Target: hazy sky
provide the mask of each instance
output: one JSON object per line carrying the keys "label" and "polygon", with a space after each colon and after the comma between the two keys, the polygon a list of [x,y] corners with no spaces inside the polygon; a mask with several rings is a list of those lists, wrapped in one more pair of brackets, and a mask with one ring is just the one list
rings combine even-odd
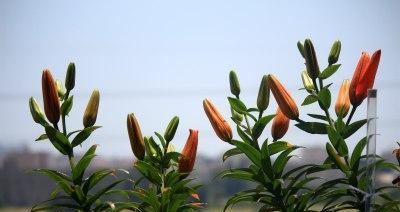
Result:
{"label": "hazy sky", "polygon": [[[0,6],[0,141],[2,145],[25,143],[36,150],[52,150],[48,142],[34,143],[34,138],[42,133],[42,129],[31,120],[27,103],[30,96],[35,96],[42,104],[40,79],[43,68],[50,68],[55,76],[63,80],[68,62],[75,61],[77,70],[74,108],[67,125],[71,130],[81,128],[83,111],[92,88],[98,88],[101,92],[101,104],[97,123],[103,126],[84,147],[94,143],[100,144],[99,154],[110,156],[127,156],[131,155],[126,129],[126,114],[133,111],[139,120],[145,135],[150,135],[154,130],[163,131],[172,115],[180,115],[181,123],[174,144],[181,149],[187,137],[189,128],[196,128],[200,131],[199,152],[210,156],[218,154],[231,147],[215,137],[202,108],[202,99],[208,97],[212,99],[227,118],[230,114],[226,97],[229,93],[228,71],[235,68],[239,76],[245,101],[254,107],[259,83],[264,74],[273,73],[285,84],[300,104],[306,93],[296,90],[302,86],[300,74],[304,67],[303,60],[297,50],[296,41],[310,37],[313,41],[322,67],[326,67],[328,50],[335,39],[342,40],[341,69],[331,80],[336,83],[332,86],[334,100],[342,79],[351,78],[361,52],[382,49],[382,57],[375,85],[378,89],[379,109],[378,131],[381,135],[378,139],[378,149],[393,148],[400,135],[398,130],[400,101],[398,93],[400,89],[399,61],[400,39],[400,1],[394,1],[231,1],[32,1],[2,0]],[[326,142],[326,136],[310,136],[291,126],[285,140],[305,146],[322,145]],[[300,107],[302,119],[307,119],[305,113],[319,109],[315,107]],[[365,133],[365,129],[348,142],[352,145]],[[365,103],[358,111],[356,118],[365,116]],[[267,113],[275,113],[275,103],[273,99]]]}

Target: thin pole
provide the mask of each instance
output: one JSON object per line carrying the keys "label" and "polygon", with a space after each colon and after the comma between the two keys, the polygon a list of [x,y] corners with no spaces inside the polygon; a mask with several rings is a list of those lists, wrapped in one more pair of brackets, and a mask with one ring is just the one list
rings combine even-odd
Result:
{"label": "thin pole", "polygon": [[367,155],[366,161],[367,163],[366,171],[367,181],[367,187],[365,201],[365,212],[372,212],[375,199],[374,197],[375,193],[375,179],[376,147],[376,143],[377,111],[377,89],[368,89],[367,108],[367,151],[366,155]]}

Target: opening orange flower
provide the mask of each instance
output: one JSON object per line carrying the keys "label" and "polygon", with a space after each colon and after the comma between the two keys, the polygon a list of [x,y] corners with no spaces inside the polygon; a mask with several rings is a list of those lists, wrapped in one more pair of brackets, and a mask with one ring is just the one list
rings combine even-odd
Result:
{"label": "opening orange flower", "polygon": [[181,154],[182,154],[181,158],[179,160],[179,172],[184,173],[188,173],[192,171],[193,169],[196,157],[198,142],[198,130],[190,129],[189,131],[190,133],[186,143],[183,149]]}
{"label": "opening orange flower", "polygon": [[367,97],[367,91],[373,87],[374,82],[381,55],[381,50],[378,50],[373,54],[371,58],[368,53],[364,52],[362,54],[355,71],[350,85],[349,94],[350,100],[352,105],[357,106],[361,104],[363,100]]}

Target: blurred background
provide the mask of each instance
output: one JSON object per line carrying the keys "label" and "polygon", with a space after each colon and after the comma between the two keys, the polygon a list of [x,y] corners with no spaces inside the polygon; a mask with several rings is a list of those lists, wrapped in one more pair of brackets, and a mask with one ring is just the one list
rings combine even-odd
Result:
{"label": "blurred background", "polygon": [[[35,1],[1,0],[0,8],[0,207],[29,207],[35,202],[46,199],[54,186],[44,178],[28,172],[33,168],[42,167],[65,168],[64,159],[55,152],[49,142],[34,142],[43,129],[32,121],[28,106],[28,98],[33,95],[42,105],[41,92],[41,71],[46,68],[50,69],[57,78],[63,81],[68,63],[76,62],[77,79],[74,91],[74,107],[68,120],[69,130],[82,128],[82,115],[91,91],[97,87],[101,93],[100,111],[97,122],[102,128],[94,133],[90,140],[82,146],[82,151],[94,143],[99,144],[98,157],[92,168],[103,167],[118,167],[130,169],[134,157],[130,150],[126,127],[126,113],[134,112],[139,121],[144,134],[149,136],[155,131],[163,132],[170,119],[175,115],[180,116],[180,124],[174,143],[178,151],[182,148],[187,137],[189,128],[199,129],[199,143],[195,174],[204,185],[201,196],[208,205],[208,211],[217,210],[228,195],[247,187],[234,181],[213,179],[222,167],[243,166],[248,162],[240,158],[234,158],[223,164],[221,156],[230,146],[216,137],[203,111],[202,100],[208,96],[228,119],[230,112],[226,97],[230,95],[228,77],[229,70],[236,70],[242,87],[242,97],[248,106],[255,106],[258,87],[263,75],[274,73],[290,91],[300,105],[307,93],[298,90],[302,85],[300,74],[304,67],[303,60],[296,47],[296,41],[311,38],[315,45],[321,67],[325,67],[331,45],[336,38],[342,40],[342,51],[339,61],[342,65],[339,71],[331,78],[334,102],[342,80],[351,78],[361,52],[382,49],[382,56],[375,84],[378,91],[378,152],[392,159],[391,153],[399,139],[398,125],[400,118],[398,111],[400,106],[398,65],[400,44],[400,1],[393,1],[275,1],[112,1]],[[296,152],[303,157],[293,163],[309,161],[317,163],[325,159],[324,146],[327,139],[323,136],[309,136],[295,127],[293,122],[284,139],[295,144],[306,146],[307,150]],[[309,119],[306,114],[319,108],[310,106],[299,108],[302,119]],[[366,106],[365,102],[358,110],[353,121],[366,117]],[[366,133],[364,128],[348,142],[351,147]],[[274,113],[277,106],[272,97],[268,113]]]}

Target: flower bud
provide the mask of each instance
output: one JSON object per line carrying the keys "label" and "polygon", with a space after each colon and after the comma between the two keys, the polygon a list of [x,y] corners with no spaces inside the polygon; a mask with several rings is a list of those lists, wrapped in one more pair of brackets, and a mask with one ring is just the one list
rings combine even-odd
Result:
{"label": "flower bud", "polygon": [[350,85],[349,92],[350,101],[353,106],[357,106],[361,104],[363,100],[367,97],[367,91],[373,87],[374,82],[381,55],[381,50],[377,50],[370,59],[368,53],[364,52],[362,54],[355,71]]}
{"label": "flower bud", "polygon": [[63,98],[62,97],[64,96],[65,92],[64,86],[62,84],[60,80],[56,80],[56,86],[59,97]]}
{"label": "flower bud", "polygon": [[189,129],[190,133],[186,143],[182,151],[182,155],[179,160],[178,162],[179,170],[180,173],[190,173],[193,169],[196,157],[198,142],[198,132],[197,130]]}
{"label": "flower bud", "polygon": [[74,63],[70,63],[68,66],[66,76],[65,82],[65,86],[67,90],[67,91],[71,91],[74,88],[75,84],[75,65]]}
{"label": "flower bud", "polygon": [[310,93],[314,90],[314,86],[312,80],[309,76],[306,70],[304,71],[303,71],[301,75],[304,88]]}
{"label": "flower bud", "polygon": [[303,44],[299,41],[298,40],[297,45],[298,49],[303,58],[305,57],[304,52],[304,48]]}
{"label": "flower bud", "polygon": [[261,111],[262,111],[266,110],[269,104],[269,98],[270,90],[267,78],[267,75],[264,75],[260,84],[257,99],[257,108]]}
{"label": "flower bud", "polygon": [[98,110],[99,105],[100,95],[99,91],[96,88],[92,93],[86,108],[83,118],[83,124],[85,128],[93,126],[95,123],[97,118]]}
{"label": "flower bud", "polygon": [[58,122],[60,118],[60,105],[59,98],[55,82],[52,76],[50,71],[46,69],[46,70],[43,71],[42,76],[42,90],[44,106],[45,113],[47,118],[52,124],[56,125]]}
{"label": "flower bud", "polygon": [[332,46],[328,57],[328,61],[329,65],[335,64],[338,61],[341,49],[341,42],[338,40],[334,42]]}
{"label": "flower bud", "polygon": [[279,106],[276,112],[276,116],[274,117],[271,129],[271,133],[274,140],[275,141],[276,141],[282,138],[286,133],[288,131],[290,119],[287,117],[285,115],[280,109]]}
{"label": "flower bud", "polygon": [[203,107],[206,114],[215,132],[220,139],[227,142],[230,142],[232,138],[232,132],[231,128],[229,124],[223,117],[215,106],[210,100],[206,99],[203,102]]}
{"label": "flower bud", "polygon": [[175,146],[171,143],[169,143],[167,149],[167,153],[171,152],[175,152],[176,150],[175,151]]}
{"label": "flower bud", "polygon": [[30,97],[29,102],[29,106],[32,117],[35,122],[40,124],[43,125],[47,125],[47,123],[44,116],[43,112],[41,110],[39,105],[36,100],[32,97]]}
{"label": "flower bud", "polygon": [[233,119],[240,123],[243,121],[243,116],[237,112],[231,107],[231,114]]}
{"label": "flower bud", "polygon": [[155,156],[157,156],[157,152],[155,148],[153,146],[150,141],[151,138],[152,140],[151,136],[150,138],[145,136],[144,139],[145,148],[143,149],[145,149],[145,153],[149,156],[157,157]]}
{"label": "flower bud", "polygon": [[350,81],[347,79],[345,80],[344,80],[340,88],[338,96],[336,102],[335,107],[335,111],[337,115],[338,116],[345,117],[347,114],[349,110],[350,106],[349,89],[350,85]]}
{"label": "flower bud", "polygon": [[231,70],[233,71],[230,71],[229,76],[230,87],[231,93],[237,97],[239,96],[240,92],[240,86],[238,78],[235,71]]}
{"label": "flower bud", "polygon": [[279,81],[279,80],[272,75],[268,75],[268,81],[271,91],[273,94],[276,100],[279,107],[286,116],[287,117],[293,120],[297,120],[299,116],[299,112],[296,104],[294,100],[289,93],[285,88]]}
{"label": "flower bud", "polygon": [[304,54],[306,63],[307,71],[310,77],[314,80],[319,77],[320,72],[316,54],[314,47],[310,39],[306,39],[304,43]]}
{"label": "flower bud", "polygon": [[175,116],[169,123],[166,130],[164,134],[164,137],[167,142],[170,142],[173,138],[176,132],[177,128],[179,124],[179,117]]}
{"label": "flower bud", "polygon": [[127,115],[127,127],[132,151],[136,157],[140,160],[144,159],[145,153],[145,148],[144,139],[139,125],[133,113]]}

